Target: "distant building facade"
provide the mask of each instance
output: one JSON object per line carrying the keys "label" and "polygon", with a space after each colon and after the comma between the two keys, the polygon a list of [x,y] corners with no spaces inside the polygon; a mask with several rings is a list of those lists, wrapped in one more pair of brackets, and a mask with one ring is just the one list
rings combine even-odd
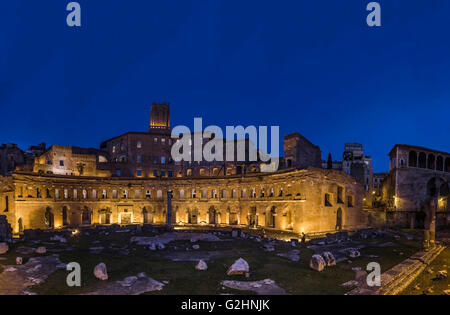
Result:
{"label": "distant building facade", "polygon": [[423,221],[427,219],[427,208],[432,207],[436,209],[438,225],[447,225],[450,221],[450,215],[448,202],[449,198],[450,168],[450,153],[439,151],[417,146],[409,145],[402,145],[398,144],[389,152],[390,164],[390,172],[382,182],[382,206],[388,213],[387,222],[392,225],[400,225],[410,227],[419,227],[423,225]]}
{"label": "distant building facade", "polygon": [[26,162],[25,156],[22,150],[18,148],[17,144],[13,144],[4,144],[0,146],[0,176],[10,176],[15,171],[16,167],[24,165]]}
{"label": "distant building facade", "polygon": [[284,159],[286,168],[295,167],[305,167],[312,166],[320,168],[322,165],[321,151],[319,146],[313,144],[307,139],[299,133],[292,133],[284,137],[284,152],[285,154]]}
{"label": "distant building facade", "polygon": [[[167,222],[168,191],[173,193],[173,225],[223,225],[278,229],[300,233],[322,233],[340,230],[358,229],[367,225],[367,217],[363,209],[363,186],[352,177],[342,172],[321,169],[321,149],[296,132],[284,138],[286,156],[278,172],[262,173],[261,168],[264,164],[260,161],[250,161],[250,150],[253,145],[248,139],[230,141],[234,146],[239,142],[245,144],[245,159],[239,162],[208,161],[182,161],[177,163],[171,160],[171,149],[174,144],[171,134],[169,104],[156,104],[152,105],[149,132],[129,132],[102,142],[100,149],[89,149],[54,145],[35,158],[31,169],[18,170],[9,177],[0,177],[0,208],[7,217],[16,233],[22,233],[24,229],[73,227],[94,224],[163,224]],[[223,139],[217,139],[223,142],[225,151],[227,142]]]}

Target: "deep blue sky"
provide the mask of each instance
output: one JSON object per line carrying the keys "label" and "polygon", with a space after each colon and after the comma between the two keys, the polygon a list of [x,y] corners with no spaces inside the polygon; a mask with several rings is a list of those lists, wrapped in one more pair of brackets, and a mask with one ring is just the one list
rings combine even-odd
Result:
{"label": "deep blue sky", "polygon": [[23,148],[38,143],[99,147],[100,142],[127,131],[147,131],[151,101],[167,101],[171,103],[173,125],[183,124],[192,125],[194,117],[203,117],[205,124],[228,125],[280,125],[282,135],[297,131],[321,147],[324,159],[330,151],[335,159],[341,158],[344,142],[362,142],[367,153],[373,156],[375,171],[388,170],[387,154],[395,143],[408,143],[450,152],[449,96],[450,80],[450,0],[390,0],[379,1],[382,6],[382,28],[370,28],[365,24],[367,0],[238,0],[162,0],[81,0],[83,28],[73,29],[66,25],[66,6],[69,0],[16,0],[2,2],[0,9],[0,143],[15,142]]}

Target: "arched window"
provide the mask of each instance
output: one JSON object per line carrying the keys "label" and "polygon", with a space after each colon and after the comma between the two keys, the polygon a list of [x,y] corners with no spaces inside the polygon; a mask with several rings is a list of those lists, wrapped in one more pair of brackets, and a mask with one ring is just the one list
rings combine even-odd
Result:
{"label": "arched window", "polygon": [[435,156],[433,154],[429,154],[428,157],[428,161],[427,165],[428,169],[434,170],[435,168]]}
{"label": "arched window", "polygon": [[444,169],[444,161],[442,156],[438,156],[436,162],[436,170],[441,171],[445,170]]}
{"label": "arched window", "polygon": [[425,153],[421,152],[419,155],[418,162],[418,167],[421,168],[426,168],[426,162],[427,158]]}
{"label": "arched window", "polygon": [[417,167],[417,153],[414,151],[410,151],[409,154],[409,167]]}

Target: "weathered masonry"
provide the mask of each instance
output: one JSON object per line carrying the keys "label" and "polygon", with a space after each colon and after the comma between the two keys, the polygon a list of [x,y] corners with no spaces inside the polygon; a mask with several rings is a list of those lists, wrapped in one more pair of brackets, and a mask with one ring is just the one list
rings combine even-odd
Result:
{"label": "weathered masonry", "polygon": [[393,225],[416,227],[423,227],[426,222],[430,220],[429,208],[433,208],[436,213],[437,225],[447,225],[450,221],[450,214],[448,202],[449,198],[450,172],[450,154],[448,153],[416,146],[408,145],[397,145],[390,151],[390,171],[386,179],[382,182],[381,189],[382,194],[381,198],[382,204],[387,209],[387,216],[388,224]]}
{"label": "weathered masonry", "polygon": [[1,178],[0,191],[0,204],[15,233],[19,233],[26,229],[74,227],[82,225],[101,224],[165,224],[167,217],[167,191],[173,191],[172,208],[172,224],[177,225],[224,225],[257,227],[292,231],[298,233],[325,232],[346,229],[356,229],[366,226],[366,215],[362,208],[363,188],[355,179],[341,172],[310,167],[306,169],[287,169],[275,173],[238,175],[225,177],[171,178],[138,178],[74,176],[17,172],[11,178]]}

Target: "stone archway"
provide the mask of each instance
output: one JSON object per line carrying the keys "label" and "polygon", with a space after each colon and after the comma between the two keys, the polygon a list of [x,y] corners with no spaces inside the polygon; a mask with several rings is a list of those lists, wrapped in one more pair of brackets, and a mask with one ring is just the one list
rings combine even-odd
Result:
{"label": "stone archway", "polygon": [[147,207],[143,207],[142,212],[142,220],[143,224],[148,224],[149,222],[149,213],[147,209],[145,208]]}
{"label": "stone archway", "polygon": [[45,224],[47,228],[53,229],[54,227],[54,215],[50,207],[47,207],[45,211],[44,220],[45,218]]}
{"label": "stone archway", "polygon": [[197,209],[192,209],[194,210],[190,211],[189,223],[192,224],[198,224],[198,218],[199,214]]}
{"label": "stone archway", "polygon": [[20,218],[18,220],[18,229],[20,234],[22,234],[24,230],[23,224],[23,220],[24,219]]}
{"label": "stone archway", "polygon": [[67,206],[63,206],[62,209],[62,224],[63,226],[67,226],[69,225],[69,221],[68,216],[69,215],[68,211],[69,211]]}
{"label": "stone archway", "polygon": [[217,218],[216,216],[217,212],[213,205],[211,206],[208,211],[208,223],[211,224],[215,225],[217,222]]}
{"label": "stone archway", "polygon": [[250,211],[248,215],[247,220],[248,226],[252,227],[256,227],[257,225],[257,208],[255,207],[251,207]]}
{"label": "stone archway", "polygon": [[267,216],[266,226],[270,228],[275,228],[276,226],[276,214],[277,214],[275,206],[272,206],[268,212],[267,213],[266,218]]}
{"label": "stone archway", "polygon": [[110,210],[108,209],[103,209],[99,211],[99,223],[102,224],[108,225],[111,224],[111,216],[112,214]]}
{"label": "stone archway", "polygon": [[91,225],[92,223],[92,212],[88,207],[84,207],[82,211],[81,217],[81,221],[82,225]]}

